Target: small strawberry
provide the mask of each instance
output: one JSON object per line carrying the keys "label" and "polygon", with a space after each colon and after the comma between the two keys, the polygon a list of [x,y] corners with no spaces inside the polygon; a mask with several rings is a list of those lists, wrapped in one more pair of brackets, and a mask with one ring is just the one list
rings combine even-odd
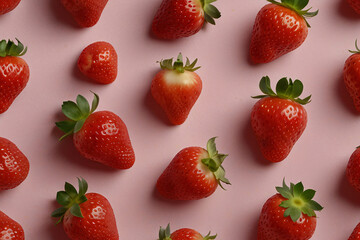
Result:
{"label": "small strawberry", "polygon": [[63,102],[62,111],[69,120],[58,122],[55,124],[59,129],[65,132],[65,135],[60,138],[60,140],[69,135],[74,134],[73,137],[74,145],[85,158],[92,160],[117,169],[128,169],[135,163],[135,156],[128,133],[126,125],[119,116],[109,111],[102,111],[94,112],[98,106],[99,98],[94,92],[94,97],[91,109],[88,102],[83,96],[79,95],[77,96],[76,103],[69,101]]}
{"label": "small strawberry", "polygon": [[27,84],[29,77],[29,68],[27,64],[20,56],[22,56],[26,53],[27,47],[24,48],[23,44],[18,40],[18,46],[13,41],[9,40],[2,40],[0,43],[0,114],[5,112],[10,106],[18,95],[20,94]]}
{"label": "small strawberry", "polygon": [[161,196],[167,199],[174,200],[196,200],[208,197],[209,196],[214,193],[218,185],[222,187],[221,183],[230,184],[229,180],[225,176],[225,171],[222,165],[223,162],[228,155],[218,153],[215,143],[215,137],[209,140],[207,144],[207,149],[199,147],[189,147],[182,150],[176,155],[161,175],[157,181],[156,187]]}
{"label": "small strawberry", "polygon": [[172,233],[170,231],[170,225],[169,223],[165,230],[163,227],[160,227],[159,235],[159,239],[157,240],[205,240],[214,239],[218,236],[216,235],[210,235],[210,232],[204,237],[198,232],[192,229],[187,228],[183,228],[176,231]]}
{"label": "small strawberry", "polygon": [[215,19],[220,18],[221,14],[217,8],[210,3],[217,1],[215,0],[163,0],[152,22],[152,31],[155,36],[162,39],[172,40],[193,35],[200,31],[203,26],[205,21],[211,24],[215,25]]}
{"label": "small strawberry", "polygon": [[352,186],[358,191],[360,191],[360,148],[358,147],[352,154],[348,162],[348,164],[346,170],[346,175],[347,179],[351,186]]}
{"label": "small strawberry", "polygon": [[352,233],[348,239],[349,240],[360,240],[360,222],[355,228]]}
{"label": "small strawberry", "polygon": [[194,67],[198,60],[196,59],[191,64],[188,58],[184,67],[183,58],[180,52],[176,61],[172,63],[173,59],[161,60],[160,65],[162,70],[156,74],[152,81],[151,89],[151,93],[156,102],[159,104],[166,114],[170,122],[175,125],[179,125],[185,122],[189,114],[191,109],[200,95],[202,88],[202,82],[199,76],[194,72],[201,67]]}
{"label": "small strawberry", "polygon": [[15,188],[19,185],[25,180],[28,175],[29,171],[29,162],[25,155],[18,149],[16,145],[7,139],[0,137],[0,190],[6,190]]}
{"label": "small strawberry", "polygon": [[3,240],[24,240],[25,238],[24,231],[22,227],[19,223],[12,219],[4,213],[1,210],[0,213],[0,239]]}
{"label": "small strawberry", "polygon": [[118,59],[117,54],[113,46],[109,43],[101,41],[91,44],[84,49],[79,57],[78,62],[78,67],[81,72],[86,76],[91,79],[95,82],[102,84],[107,84],[111,83],[116,79],[118,70]]}
{"label": "small strawberry", "polygon": [[261,9],[257,15],[253,29],[250,48],[250,56],[253,63],[265,63],[273,61],[281,56],[298,48],[306,39],[308,32],[308,27],[311,27],[306,20],[306,18],[316,16],[319,11],[313,12],[308,11],[311,9],[303,10],[307,6],[309,0],[300,0],[296,1],[292,0],[281,0],[281,2],[277,2],[276,0],[268,0],[271,4],[266,5]]}
{"label": "small strawberry", "polygon": [[348,4],[352,7],[357,14],[360,14],[360,1],[358,0],[347,0]]}
{"label": "small strawberry", "polygon": [[11,11],[17,7],[21,0],[3,0],[1,1],[0,2],[0,15],[2,15]]}
{"label": "small strawberry", "polygon": [[91,27],[95,25],[99,20],[104,9],[108,1],[109,0],[61,0],[61,2],[65,8],[72,16],[79,26],[84,28],[87,27]]}
{"label": "small strawberry", "polygon": [[103,196],[97,193],[87,193],[88,185],[84,179],[78,179],[79,185],[79,191],[78,193],[74,186],[66,182],[65,185],[65,191],[61,191],[57,192],[56,201],[63,206],[59,208],[52,213],[52,217],[60,218],[58,223],[62,222],[64,230],[68,237],[73,240],[119,240],[118,230],[117,229],[115,216],[112,208],[108,200]]}
{"label": "small strawberry", "polygon": [[309,103],[311,96],[309,96],[304,99],[297,98],[301,95],[304,86],[300,80],[296,80],[292,83],[292,79],[283,78],[279,80],[276,86],[276,93],[274,93],[270,86],[270,80],[268,76],[261,78],[260,85],[260,89],[266,95],[259,95],[252,98],[261,98],[254,106],[251,115],[251,124],[262,153],[265,158],[271,162],[279,162],[283,160],[287,157],[295,143],[299,139],[306,127],[307,121],[307,114],[302,105]]}
{"label": "small strawberry", "polygon": [[257,240],[306,240],[310,239],[315,231],[316,225],[316,216],[315,211],[320,211],[324,208],[312,199],[315,195],[315,191],[311,189],[304,190],[304,185],[300,182],[295,185],[291,183],[290,188],[283,182],[283,187],[276,187],[277,193],[267,200],[262,209],[258,225],[258,231]]}
{"label": "small strawberry", "polygon": [[354,51],[348,50],[353,54],[346,60],[343,72],[344,80],[345,85],[348,92],[353,101],[355,107],[358,112],[360,112],[360,48],[359,50],[357,43],[357,39],[355,43],[356,49],[356,51]]}

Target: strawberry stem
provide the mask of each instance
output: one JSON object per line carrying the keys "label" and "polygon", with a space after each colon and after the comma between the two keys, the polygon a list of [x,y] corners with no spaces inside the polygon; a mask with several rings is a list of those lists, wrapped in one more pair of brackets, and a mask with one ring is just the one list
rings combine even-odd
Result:
{"label": "strawberry stem", "polygon": [[355,45],[356,51],[350,50],[348,51],[351,53],[355,54],[359,54],[360,52],[360,50],[357,43],[357,38],[355,41]]}

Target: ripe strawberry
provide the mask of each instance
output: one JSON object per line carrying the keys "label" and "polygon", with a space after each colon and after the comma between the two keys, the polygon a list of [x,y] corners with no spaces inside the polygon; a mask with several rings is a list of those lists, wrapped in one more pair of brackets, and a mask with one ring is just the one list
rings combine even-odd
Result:
{"label": "ripe strawberry", "polygon": [[66,133],[60,140],[69,135],[74,134],[73,139],[75,146],[82,155],[86,158],[117,169],[128,169],[134,164],[135,156],[128,133],[126,125],[119,116],[109,111],[102,111],[94,112],[98,106],[99,98],[94,92],[94,98],[92,104],[91,110],[88,102],[83,96],[78,95],[76,100],[77,104],[71,101],[63,102],[62,111],[69,120],[58,122],[57,121],[56,126]]}
{"label": "ripe strawberry", "polygon": [[2,40],[0,43],[0,114],[5,112],[8,109],[15,99],[22,91],[25,87],[29,79],[29,68],[27,64],[20,56],[22,56],[27,52],[27,47],[24,48],[23,44],[18,40],[18,46],[13,41],[9,40]]}
{"label": "ripe strawberry", "polygon": [[223,162],[228,155],[218,153],[215,143],[215,137],[209,140],[207,144],[207,150],[200,147],[189,147],[182,150],[175,156],[159,178],[157,182],[156,187],[161,196],[167,199],[174,200],[196,200],[208,197],[209,196],[214,193],[218,185],[223,188],[221,183],[230,184],[229,180],[225,176],[225,171],[222,165]]}
{"label": "ripe strawberry", "polygon": [[61,2],[66,9],[72,16],[79,26],[84,28],[87,27],[91,27],[95,25],[99,20],[104,9],[108,1],[109,0],[61,0]]}
{"label": "ripe strawberry", "polygon": [[218,236],[216,235],[211,236],[210,233],[210,232],[204,237],[198,232],[192,229],[187,228],[183,228],[176,231],[172,233],[170,231],[170,225],[169,223],[166,229],[160,227],[159,236],[159,240],[205,240],[214,239]]}
{"label": "ripe strawberry", "polygon": [[57,192],[56,201],[63,206],[59,208],[52,213],[52,217],[59,218],[58,224],[62,221],[64,230],[69,238],[73,240],[119,240],[118,230],[117,229],[115,216],[111,205],[105,197],[97,193],[87,193],[88,185],[84,179],[78,179],[79,185],[79,194],[74,186],[66,182],[65,185],[65,191],[61,191]]}
{"label": "ripe strawberry", "polygon": [[360,240],[360,222],[355,228],[350,236],[348,240]]}
{"label": "ripe strawberry", "polygon": [[360,58],[360,49],[358,48],[357,41],[355,42],[356,50],[357,51],[353,51],[349,50],[353,54],[346,60],[343,72],[345,85],[348,92],[353,101],[356,110],[360,112]]}
{"label": "ripe strawberry", "polygon": [[162,70],[156,74],[152,81],[151,89],[151,93],[156,102],[159,104],[166,114],[170,122],[175,125],[179,125],[185,122],[191,109],[197,100],[202,90],[202,82],[199,76],[194,72],[201,67],[194,67],[198,60],[196,59],[191,64],[188,58],[184,67],[183,65],[183,58],[180,52],[176,61],[172,63],[173,59],[162,60],[160,63]]}
{"label": "ripe strawberry", "polygon": [[313,189],[304,190],[303,184],[300,182],[295,185],[291,183],[290,188],[286,185],[284,180],[282,187],[276,187],[278,193],[269,198],[263,206],[258,225],[258,231],[257,240],[306,240],[310,239],[315,231],[316,225],[316,216],[315,211],[320,211],[324,208],[312,199],[316,193]]}
{"label": "ripe strawberry", "polygon": [[25,240],[24,231],[20,224],[12,219],[4,213],[1,210],[0,213],[0,239],[3,240]]}
{"label": "ripe strawberry", "polygon": [[306,127],[307,121],[307,115],[306,110],[301,106],[310,102],[311,95],[303,99],[298,98],[301,94],[303,90],[303,85],[300,80],[296,80],[292,83],[292,79],[288,82],[287,78],[283,78],[279,80],[276,86],[276,93],[274,93],[270,86],[270,80],[267,75],[260,80],[260,89],[265,95],[256,96],[252,98],[261,98],[254,106],[251,115],[251,124],[262,153],[265,158],[271,162],[278,162],[283,160],[287,157],[295,143],[299,139]]}
{"label": "ripe strawberry", "polygon": [[155,36],[162,39],[172,40],[193,35],[200,31],[203,26],[205,21],[211,24],[215,25],[215,19],[220,18],[221,14],[217,8],[210,3],[217,1],[215,0],[163,0],[152,22],[152,31]]}
{"label": "ripe strawberry", "polygon": [[360,1],[358,0],[347,0],[348,4],[354,9],[357,14],[360,14]]}
{"label": "ripe strawberry", "polygon": [[0,15],[2,15],[11,11],[17,7],[21,0],[2,0],[0,3]]}
{"label": "ripe strawberry", "polygon": [[81,72],[86,76],[96,82],[102,84],[107,84],[111,83],[116,79],[118,70],[118,59],[117,54],[113,46],[109,43],[101,41],[103,42],[96,42],[86,47],[82,52],[78,60],[78,67]]}
{"label": "ripe strawberry", "polygon": [[18,149],[16,145],[7,139],[0,137],[0,190],[5,190],[12,189],[16,187],[22,183],[26,178],[29,172],[29,162],[25,155]]}
{"label": "ripe strawberry", "polygon": [[352,186],[358,191],[360,191],[360,148],[358,147],[353,153],[350,158],[346,169],[346,175],[347,179],[351,186]]}
{"label": "ripe strawberry", "polygon": [[259,12],[256,18],[252,34],[250,49],[250,56],[253,63],[265,63],[270,62],[285,54],[294,50],[300,46],[306,40],[309,25],[305,18],[309,17],[313,17],[317,15],[318,11],[314,12],[310,12],[309,9],[303,10],[308,3],[308,0],[300,0],[296,1],[290,0],[281,0],[281,3],[274,0],[268,0],[272,4],[265,5]]}

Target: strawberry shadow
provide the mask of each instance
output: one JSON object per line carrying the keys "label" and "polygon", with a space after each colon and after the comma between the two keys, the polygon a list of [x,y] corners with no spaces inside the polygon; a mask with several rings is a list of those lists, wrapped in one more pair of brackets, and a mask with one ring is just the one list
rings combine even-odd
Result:
{"label": "strawberry shadow", "polygon": [[347,109],[349,113],[353,114],[355,116],[360,116],[360,113],[356,111],[356,110],[353,104],[352,100],[347,91],[345,84],[344,83],[343,76],[341,73],[341,75],[338,79],[335,85],[335,90],[340,102],[342,102],[343,106]]}
{"label": "strawberry shadow", "polygon": [[355,206],[359,207],[360,205],[360,192],[356,191],[349,183],[346,177],[346,166],[344,166],[343,174],[342,174],[340,180],[339,178],[339,183],[337,191],[335,194],[338,196],[339,196],[345,200],[349,203]]}
{"label": "strawberry shadow", "polygon": [[249,219],[245,220],[245,221],[249,223],[248,228],[247,236],[246,239],[251,240],[257,240],[258,222],[259,220],[257,215],[258,215],[257,211],[256,213],[250,215],[253,216],[257,216],[252,219],[250,223]]}
{"label": "strawberry shadow", "polygon": [[[68,238],[63,228],[61,223],[57,224],[58,219],[54,218],[53,219],[49,213],[48,219],[49,217],[49,220],[45,222],[49,223],[46,225],[45,234],[48,235],[49,239],[56,240],[61,240],[68,239]],[[54,200],[50,202],[49,210],[48,212],[50,213],[56,209],[60,207],[60,205],[55,201],[57,200]]]}
{"label": "strawberry shadow", "polygon": [[76,29],[81,29],[73,19],[71,15],[62,5],[60,1],[61,0],[49,0],[50,8],[56,20],[63,23],[63,24],[68,25]]}
{"label": "strawberry shadow", "polygon": [[360,19],[360,14],[357,14],[351,7],[347,2],[346,0],[339,0],[338,5],[338,9],[337,7],[338,13],[339,15],[349,20],[355,21],[359,21]]}

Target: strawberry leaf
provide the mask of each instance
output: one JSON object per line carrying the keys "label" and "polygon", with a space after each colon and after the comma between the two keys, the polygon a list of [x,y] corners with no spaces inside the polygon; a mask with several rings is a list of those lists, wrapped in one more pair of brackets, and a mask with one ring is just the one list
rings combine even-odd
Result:
{"label": "strawberry leaf", "polygon": [[23,56],[27,51],[27,47],[23,47],[25,46],[16,38],[17,43],[18,42],[17,46],[13,41],[10,40],[6,41],[7,40],[2,40],[0,43],[0,55],[1,57],[12,56]]}

